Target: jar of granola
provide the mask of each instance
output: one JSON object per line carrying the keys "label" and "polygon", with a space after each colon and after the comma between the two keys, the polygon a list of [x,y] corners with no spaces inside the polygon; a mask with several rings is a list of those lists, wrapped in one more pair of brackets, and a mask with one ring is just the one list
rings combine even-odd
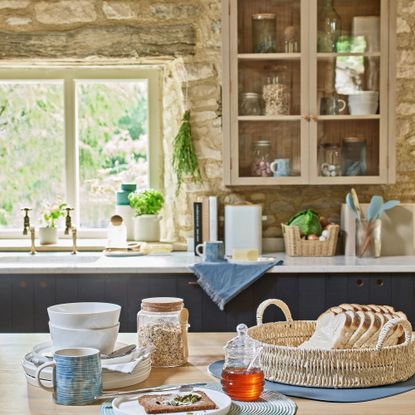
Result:
{"label": "jar of granola", "polygon": [[183,299],[168,297],[159,297],[153,298],[142,299],[141,308],[137,315],[137,322],[138,342],[139,346],[152,348],[152,365],[156,367],[176,367],[187,363],[188,351],[187,339],[188,321],[188,311],[184,308]]}

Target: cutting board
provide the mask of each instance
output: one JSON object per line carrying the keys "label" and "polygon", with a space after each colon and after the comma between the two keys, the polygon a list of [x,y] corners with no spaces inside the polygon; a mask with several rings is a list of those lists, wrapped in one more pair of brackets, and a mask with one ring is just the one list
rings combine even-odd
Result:
{"label": "cutting board", "polygon": [[[382,218],[382,245],[381,256],[402,256],[415,254],[415,204],[402,204],[385,212]],[[343,203],[341,210],[341,227],[344,236],[345,256],[355,256],[355,251],[356,227],[355,220],[350,209]],[[362,211],[366,214],[369,204],[361,204]]]}

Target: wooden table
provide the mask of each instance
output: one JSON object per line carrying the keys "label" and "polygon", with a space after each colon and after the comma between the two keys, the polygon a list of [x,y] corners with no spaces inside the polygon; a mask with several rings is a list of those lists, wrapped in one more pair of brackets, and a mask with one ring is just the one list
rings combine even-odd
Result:
{"label": "wooden table", "polygon": [[[17,415],[46,415],[53,414],[58,415],[75,414],[80,415],[99,414],[99,406],[95,405],[80,407],[67,407],[54,404],[50,393],[27,384],[20,363],[24,354],[31,350],[32,346],[49,339],[49,335],[41,334],[0,334],[0,414]],[[139,386],[143,387],[169,383],[185,383],[205,381],[212,381],[206,370],[208,364],[223,357],[223,344],[233,336],[228,333],[189,334],[190,348],[189,364],[185,367],[173,369],[153,369],[150,378]],[[415,415],[415,390],[408,393],[380,400],[356,404],[334,404],[294,398],[298,406],[297,415]],[[134,334],[121,334],[119,340],[131,343],[137,338]]]}

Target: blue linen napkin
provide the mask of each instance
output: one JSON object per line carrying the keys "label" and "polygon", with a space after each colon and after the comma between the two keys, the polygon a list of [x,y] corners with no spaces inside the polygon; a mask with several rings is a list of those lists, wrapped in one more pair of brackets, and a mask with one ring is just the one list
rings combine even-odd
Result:
{"label": "blue linen napkin", "polygon": [[226,261],[217,263],[211,263],[207,262],[196,264],[190,267],[192,271],[196,274],[199,284],[209,296],[219,307],[223,311],[226,304],[262,276],[269,270],[275,266],[284,264],[282,260],[258,264],[233,264]]}

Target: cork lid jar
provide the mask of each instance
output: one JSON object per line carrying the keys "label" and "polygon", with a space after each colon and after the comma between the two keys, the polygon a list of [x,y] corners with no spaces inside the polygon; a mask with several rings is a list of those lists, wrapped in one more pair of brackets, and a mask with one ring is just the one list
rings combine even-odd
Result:
{"label": "cork lid jar", "polygon": [[184,307],[183,299],[171,297],[155,297],[143,299],[141,303],[141,309],[137,315],[137,321],[138,343],[140,347],[150,347],[152,350],[152,365],[156,367],[175,367],[183,365],[187,362],[188,350],[187,340],[188,322],[188,311]]}

